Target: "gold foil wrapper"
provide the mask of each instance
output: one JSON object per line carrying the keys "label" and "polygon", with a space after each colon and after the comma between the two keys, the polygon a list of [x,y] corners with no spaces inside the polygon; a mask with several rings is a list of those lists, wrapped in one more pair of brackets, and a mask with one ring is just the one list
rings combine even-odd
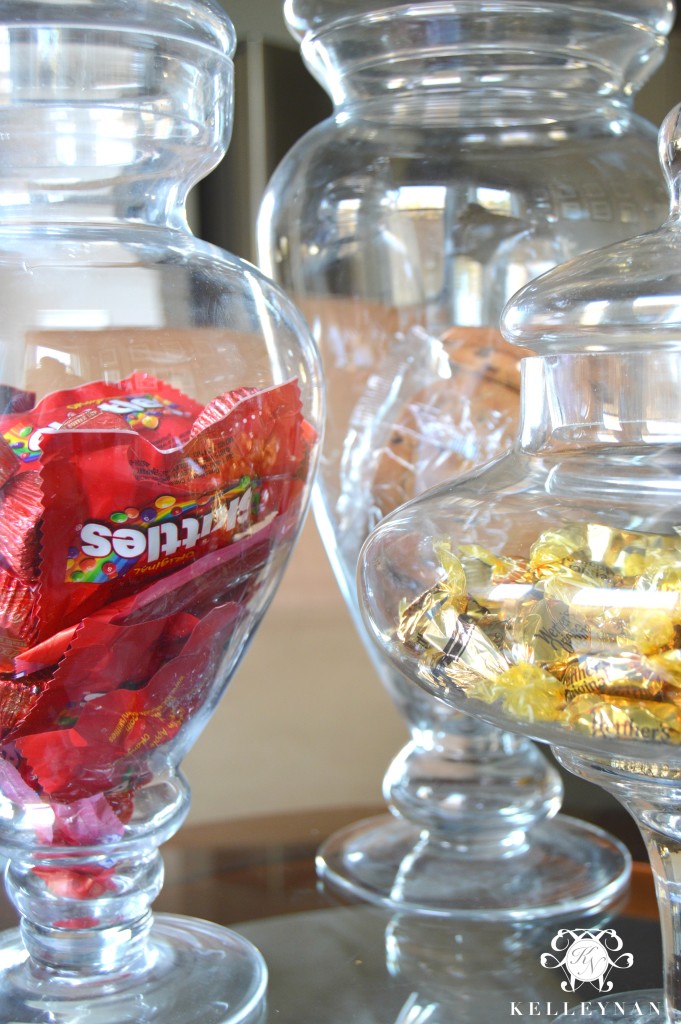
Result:
{"label": "gold foil wrapper", "polygon": [[681,742],[681,708],[671,704],[650,702],[622,697],[610,698],[588,695],[578,698],[570,704],[566,714],[565,724],[578,731],[598,739],[677,743]]}
{"label": "gold foil wrapper", "polygon": [[468,605],[467,582],[463,567],[446,543],[439,543],[436,548],[444,573],[443,578],[431,589],[403,607],[397,632],[397,639],[406,646],[422,653],[421,673],[439,685],[446,680],[468,693],[478,681],[493,680],[507,668],[507,663],[493,642],[480,627],[465,614]]}
{"label": "gold foil wrapper", "polygon": [[548,600],[537,600],[531,605],[526,605],[521,614],[511,619],[507,630],[513,662],[525,661],[545,665],[560,661],[570,656],[589,639],[590,633],[587,624],[582,615],[571,615],[569,607],[561,602]]}
{"label": "gold foil wrapper", "polygon": [[454,686],[468,696],[499,706],[519,723],[551,722],[596,738],[681,743],[681,537],[612,529],[601,524],[571,524],[545,531],[531,546],[528,558],[491,551],[479,544],[462,545],[454,552],[448,539],[434,545],[443,570],[437,584],[402,609],[396,634],[398,641],[419,655],[419,674],[436,688]]}
{"label": "gold foil wrapper", "polygon": [[654,665],[646,664],[645,659],[633,653],[612,655],[590,654],[576,657],[570,660],[563,671],[562,678],[567,703],[585,696],[604,696],[610,698],[623,698],[641,701],[655,701],[664,699],[665,681],[656,671]]}

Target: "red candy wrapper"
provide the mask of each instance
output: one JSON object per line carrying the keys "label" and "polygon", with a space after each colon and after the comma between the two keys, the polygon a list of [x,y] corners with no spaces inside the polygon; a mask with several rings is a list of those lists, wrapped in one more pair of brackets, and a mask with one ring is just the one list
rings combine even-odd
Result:
{"label": "red candy wrapper", "polygon": [[134,791],[165,758],[163,750],[201,710],[217,677],[227,679],[247,638],[253,604],[267,601],[269,577],[277,559],[285,558],[307,474],[307,460],[317,435],[304,419],[295,381],[265,389],[243,388],[219,397],[204,407],[149,375],[135,374],[117,384],[99,382],[49,395],[27,411],[24,397],[0,418],[0,611],[0,778],[5,796],[19,803],[46,799],[54,811],[53,841],[78,844],[114,835],[132,811]]}
{"label": "red candy wrapper", "polygon": [[306,450],[297,385],[290,383],[243,397],[224,416],[217,405],[206,426],[179,449],[162,453],[141,436],[125,431],[63,429],[44,438],[41,475],[44,505],[40,599],[41,638],[77,621],[111,601],[177,569],[285,512],[292,497],[301,487],[299,476]]}
{"label": "red candy wrapper", "polygon": [[161,450],[172,449],[185,441],[193,424],[203,407],[177,390],[147,374],[134,373],[118,383],[97,382],[48,394],[32,409],[16,413],[0,415],[0,432],[12,452],[19,461],[21,469],[35,468],[41,457],[43,438],[61,429],[65,424],[83,422],[94,412],[105,413],[119,418],[121,428],[135,430]]}
{"label": "red candy wrapper", "polygon": [[10,447],[4,438],[0,438],[0,487],[3,487],[7,482],[20,468],[20,463],[17,455]]}
{"label": "red candy wrapper", "polygon": [[[36,611],[37,601],[34,590],[5,570],[0,569],[0,673],[11,673],[13,668],[13,659],[31,644],[38,632],[38,624]],[[0,708],[0,719],[3,712]]]}
{"label": "red candy wrapper", "polygon": [[97,382],[47,395],[33,408],[31,394],[12,390],[11,411],[0,416],[0,561],[11,573],[24,582],[35,581],[39,570],[39,538],[43,509],[39,472],[42,464],[42,446],[44,438],[62,429],[134,430],[160,450],[177,447],[186,441],[197,416],[202,412],[203,406],[148,374],[134,373],[118,383]]}
{"label": "red candy wrapper", "polygon": [[40,524],[42,516],[42,496],[39,475],[35,473],[18,473],[4,485],[0,491],[0,557],[9,571],[19,579],[27,583],[35,581],[39,571],[40,541]]}
{"label": "red candy wrapper", "polygon": [[[43,706],[37,704],[12,737],[12,746],[19,754],[23,778],[61,803],[70,802],[119,785],[128,777],[143,779],[150,752],[171,740],[203,703],[212,684],[219,657],[242,611],[232,604],[212,609],[204,618],[154,625],[158,631],[172,634],[177,628],[184,633],[180,653],[162,665],[143,683],[127,680],[100,693],[84,693],[84,676],[75,663],[71,665],[71,678],[79,695],[69,702],[69,682],[55,678],[52,689],[47,689]],[[129,642],[140,652],[141,636],[133,638],[133,629],[122,627],[125,635],[117,645],[119,650]],[[81,646],[81,669],[88,652]],[[149,635],[149,623],[137,629]],[[35,731],[34,721],[43,731]]]}

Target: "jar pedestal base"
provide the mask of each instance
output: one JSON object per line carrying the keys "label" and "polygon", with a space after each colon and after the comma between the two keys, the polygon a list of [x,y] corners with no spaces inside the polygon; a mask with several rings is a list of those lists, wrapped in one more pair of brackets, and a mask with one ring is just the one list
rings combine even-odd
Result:
{"label": "jar pedestal base", "polygon": [[317,856],[317,875],[333,891],[397,911],[473,919],[523,920],[593,911],[612,905],[627,890],[632,860],[621,843],[596,827],[562,815],[532,827],[522,850],[506,858],[497,856],[489,859],[462,855],[451,840],[426,832],[402,819],[388,814],[358,822],[336,833],[321,846]]}
{"label": "jar pedestal base", "polygon": [[73,975],[59,974],[32,964],[25,949],[18,929],[3,933],[0,938],[0,1024],[19,1021],[25,1024],[72,1024],[76,1021],[104,1021],[108,1024],[258,1024],[264,1019],[267,972],[263,958],[250,942],[230,930],[193,918],[162,914],[155,916],[149,937],[148,957],[142,969],[84,979]]}

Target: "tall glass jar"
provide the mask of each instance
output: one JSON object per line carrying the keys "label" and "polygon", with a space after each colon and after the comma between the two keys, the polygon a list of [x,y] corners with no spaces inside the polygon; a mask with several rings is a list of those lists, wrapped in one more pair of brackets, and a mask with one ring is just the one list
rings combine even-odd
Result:
{"label": "tall glass jar", "polygon": [[[674,11],[668,0],[606,0],[384,3],[368,0],[287,0],[283,10],[308,66],[334,100],[334,114],[295,145],[276,171],[262,202],[258,228],[259,261],[302,308],[321,347],[328,390],[327,427],[314,505],[317,522],[344,597],[358,624],[354,575],[359,548],[370,529],[393,508],[427,488],[502,451],[516,436],[519,352],[506,347],[497,327],[502,305],[517,288],[559,261],[657,225],[665,209],[665,192],[656,156],[655,129],[632,110],[632,96],[663,58]],[[627,873],[621,852],[612,847],[604,864],[604,838],[555,815],[562,801],[561,779],[530,744],[471,721],[417,691],[373,651],[380,678],[408,724],[410,741],[389,766],[383,791],[393,814],[362,823],[333,838],[319,854],[323,877],[368,899],[440,913],[508,914],[592,903],[622,885]],[[499,858],[514,850],[514,883],[498,884]]]}
{"label": "tall glass jar", "polygon": [[189,807],[189,789],[179,767],[229,682],[278,584],[305,512],[320,432],[321,376],[316,349],[301,314],[279,288],[252,267],[192,236],[184,208],[190,188],[222,158],[231,132],[234,31],[214,0],[0,0],[0,306],[0,853],[7,862],[6,889],[21,918],[21,929],[0,935],[0,1020],[32,1022],[106,1021],[110,1024],[247,1024],[262,1012],[267,970],[258,951],[237,934],[194,919],[150,914],[164,876],[158,847],[180,827]]}

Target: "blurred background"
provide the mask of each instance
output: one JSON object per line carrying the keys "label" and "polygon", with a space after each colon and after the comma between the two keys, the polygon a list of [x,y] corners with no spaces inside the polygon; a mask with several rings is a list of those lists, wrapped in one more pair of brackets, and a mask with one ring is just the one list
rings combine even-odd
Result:
{"label": "blurred background", "polygon": [[[190,821],[198,823],[272,813],[349,806],[373,810],[382,805],[381,784],[387,766],[407,738],[403,724],[371,666],[342,599],[312,519],[308,520],[279,592],[217,711],[183,765],[194,793]],[[224,6],[235,27],[239,43],[235,60],[235,119],[232,143],[224,162],[192,195],[192,220],[197,235],[255,263],[255,223],[260,200],[272,171],[297,138],[331,112],[330,101],[306,70],[283,20],[281,0],[225,0]],[[636,109],[658,126],[669,109],[681,100],[681,25],[677,21],[665,63],[637,96]],[[570,778],[563,811],[606,820],[611,810],[604,793]]]}

